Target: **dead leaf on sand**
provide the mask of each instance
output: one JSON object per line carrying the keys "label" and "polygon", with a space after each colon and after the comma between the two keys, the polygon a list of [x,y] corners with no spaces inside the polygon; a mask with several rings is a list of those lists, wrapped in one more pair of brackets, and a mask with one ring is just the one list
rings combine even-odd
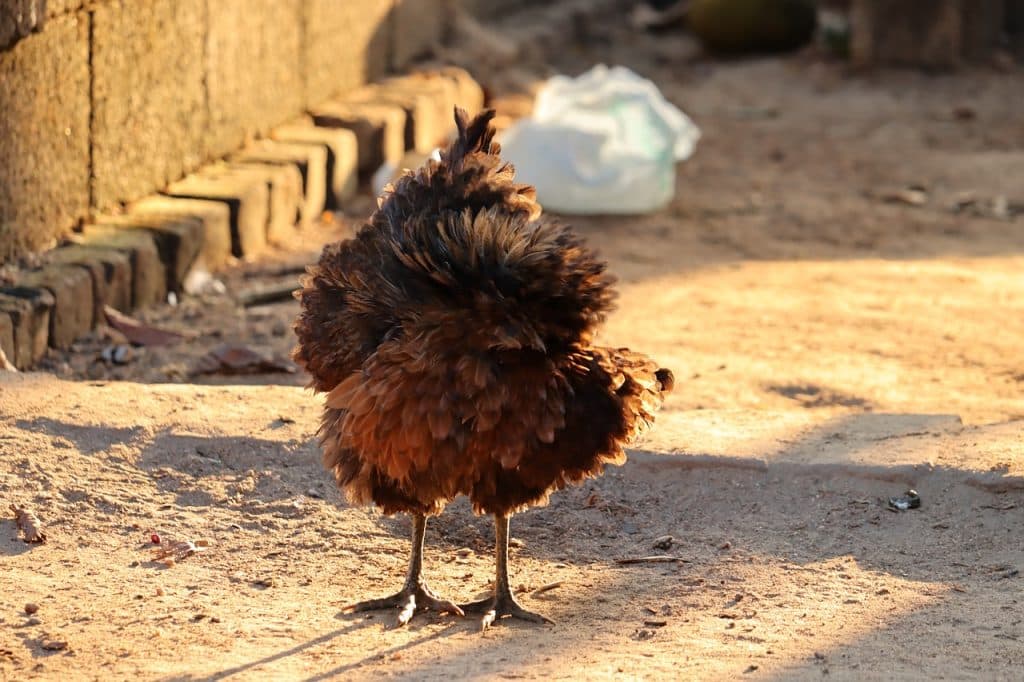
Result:
{"label": "dead leaf on sand", "polygon": [[153,560],[162,562],[169,566],[173,566],[176,562],[200,552],[204,551],[208,543],[200,542],[204,544],[197,544],[190,540],[179,540],[167,539],[166,537],[161,539],[161,545],[153,550],[152,556]]}
{"label": "dead leaf on sand", "polygon": [[46,535],[42,528],[42,524],[38,517],[29,509],[22,507],[18,507],[12,504],[10,508],[14,514],[16,524],[23,534],[25,543],[42,543],[46,542]]}
{"label": "dead leaf on sand", "polygon": [[109,325],[124,335],[128,341],[136,345],[145,346],[161,346],[173,344],[189,338],[189,335],[151,326],[136,319],[126,315],[109,306],[104,306],[104,313]]}

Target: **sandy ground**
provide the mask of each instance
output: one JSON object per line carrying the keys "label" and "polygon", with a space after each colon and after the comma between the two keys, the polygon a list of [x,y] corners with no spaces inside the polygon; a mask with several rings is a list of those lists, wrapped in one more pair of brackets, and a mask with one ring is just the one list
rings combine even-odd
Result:
{"label": "sandy ground", "polygon": [[[933,78],[905,72],[851,77],[839,67],[807,56],[726,63],[664,63],[672,42],[622,35],[600,49],[571,51],[562,67],[575,71],[598,58],[631,65],[657,81],[706,133],[696,156],[680,168],[677,200],[666,210],[647,217],[572,220],[604,252],[621,281],[619,307],[602,340],[646,350],[675,371],[679,382],[656,427],[624,466],[513,519],[512,577],[525,605],[557,620],[551,628],[513,622],[480,634],[474,621],[422,614],[403,630],[388,630],[391,614],[341,615],[344,603],[396,590],[405,569],[409,521],[345,506],[321,469],[314,437],[319,406],[299,374],[193,376],[198,357],[222,342],[243,342],[271,353],[288,353],[294,301],[243,310],[227,294],[153,310],[147,319],[199,334],[187,344],[139,351],[128,365],[112,368],[97,359],[101,338],[48,360],[48,373],[0,377],[0,499],[34,507],[50,531],[47,545],[24,545],[9,518],[0,523],[0,679],[496,679],[976,679],[1018,679],[1024,662],[1021,570],[1024,566],[1024,360],[1024,217],[949,207],[964,192],[1019,202],[1024,136],[1019,117],[1021,75],[983,72]],[[459,502],[429,524],[426,575],[436,591],[463,601],[484,595],[493,571],[491,525]],[[274,268],[311,259],[320,242],[349,229],[346,220],[306,234],[293,250],[225,275],[230,292],[289,277],[268,275]],[[151,536],[208,541],[208,548],[169,567],[153,560]],[[924,500],[918,511],[889,512],[883,500],[913,486]],[[923,206],[886,202],[883,195],[914,185],[928,192]],[[655,554],[678,557],[674,563],[619,564],[616,560]],[[666,550],[652,547],[665,534],[673,537]]]}

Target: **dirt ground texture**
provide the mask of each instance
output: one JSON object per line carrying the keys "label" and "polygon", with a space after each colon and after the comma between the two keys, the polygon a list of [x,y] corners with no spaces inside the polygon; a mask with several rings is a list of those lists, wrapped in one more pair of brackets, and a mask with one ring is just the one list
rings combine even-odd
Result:
{"label": "dirt ground texture", "polygon": [[[1024,666],[1024,453],[1024,216],[1017,215],[1024,162],[1023,75],[984,70],[937,77],[902,71],[858,76],[816,57],[675,63],[672,36],[655,39],[621,32],[609,43],[568,52],[560,66],[571,73],[599,60],[627,65],[654,79],[704,130],[696,155],[680,167],[677,197],[667,209],[650,216],[570,220],[602,252],[621,281],[618,306],[600,340],[644,350],[675,371],[678,383],[652,431],[622,466],[513,519],[512,581],[525,606],[552,616],[557,625],[503,624],[481,634],[475,619],[419,614],[404,630],[389,629],[392,613],[342,615],[345,603],[397,590],[406,569],[409,519],[346,506],[321,467],[315,439],[320,399],[304,390],[302,374],[193,375],[198,358],[221,343],[238,342],[284,356],[290,349],[294,301],[244,309],[232,297],[243,288],[294,278],[273,271],[313,259],[322,242],[349,232],[357,215],[310,231],[292,249],[225,274],[228,292],[150,311],[145,319],[198,336],[174,347],[138,349],[129,364],[112,368],[96,358],[107,341],[97,338],[48,359],[45,372],[0,377],[0,501],[30,506],[44,519],[50,540],[44,545],[23,544],[10,517],[0,521],[0,680],[43,679],[251,680],[418,679],[1018,679]],[[425,576],[437,593],[463,601],[483,597],[493,576],[492,525],[459,501],[428,525]],[[171,566],[152,560],[151,533],[209,544]],[[886,510],[885,499],[913,487],[921,494],[922,508],[900,513]],[[926,191],[923,206],[886,199],[910,186]],[[621,564],[616,560],[657,554],[677,557],[673,562]],[[952,210],[970,191],[977,204]]]}

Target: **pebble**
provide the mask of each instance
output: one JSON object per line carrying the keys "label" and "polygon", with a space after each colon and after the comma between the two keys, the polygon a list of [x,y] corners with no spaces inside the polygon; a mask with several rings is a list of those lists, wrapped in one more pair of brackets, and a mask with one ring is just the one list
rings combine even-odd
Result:
{"label": "pebble", "polygon": [[37,613],[39,609],[38,605],[34,603],[26,603],[24,607],[25,614],[31,615]]}

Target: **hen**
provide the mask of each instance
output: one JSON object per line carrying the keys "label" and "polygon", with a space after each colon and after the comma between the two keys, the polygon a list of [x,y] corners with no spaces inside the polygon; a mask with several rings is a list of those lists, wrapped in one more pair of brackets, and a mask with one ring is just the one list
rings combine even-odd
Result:
{"label": "hen", "polygon": [[[514,169],[500,159],[489,110],[470,120],[464,110],[456,109],[457,138],[440,159],[400,178],[380,200],[378,209],[354,238],[327,246],[302,283],[294,358],[309,372],[313,389],[327,394],[320,432],[324,463],[353,504],[376,504],[386,514],[408,512],[413,518],[412,548],[406,583],[396,595],[353,604],[348,610],[399,608],[398,625],[406,624],[417,610],[483,613],[483,628],[506,615],[538,622],[552,622],[519,606],[510,589],[507,564],[509,518],[515,511],[545,502],[552,492],[602,472],[605,464],[624,462],[623,445],[650,424],[664,394],[672,389],[673,374],[636,352],[592,346],[592,333],[611,308],[613,294],[605,266],[565,225],[542,217],[532,187],[514,183]],[[426,517],[437,514],[457,495],[468,495],[476,512],[495,516],[497,573],[492,597],[463,607],[435,595],[420,575]]]}

